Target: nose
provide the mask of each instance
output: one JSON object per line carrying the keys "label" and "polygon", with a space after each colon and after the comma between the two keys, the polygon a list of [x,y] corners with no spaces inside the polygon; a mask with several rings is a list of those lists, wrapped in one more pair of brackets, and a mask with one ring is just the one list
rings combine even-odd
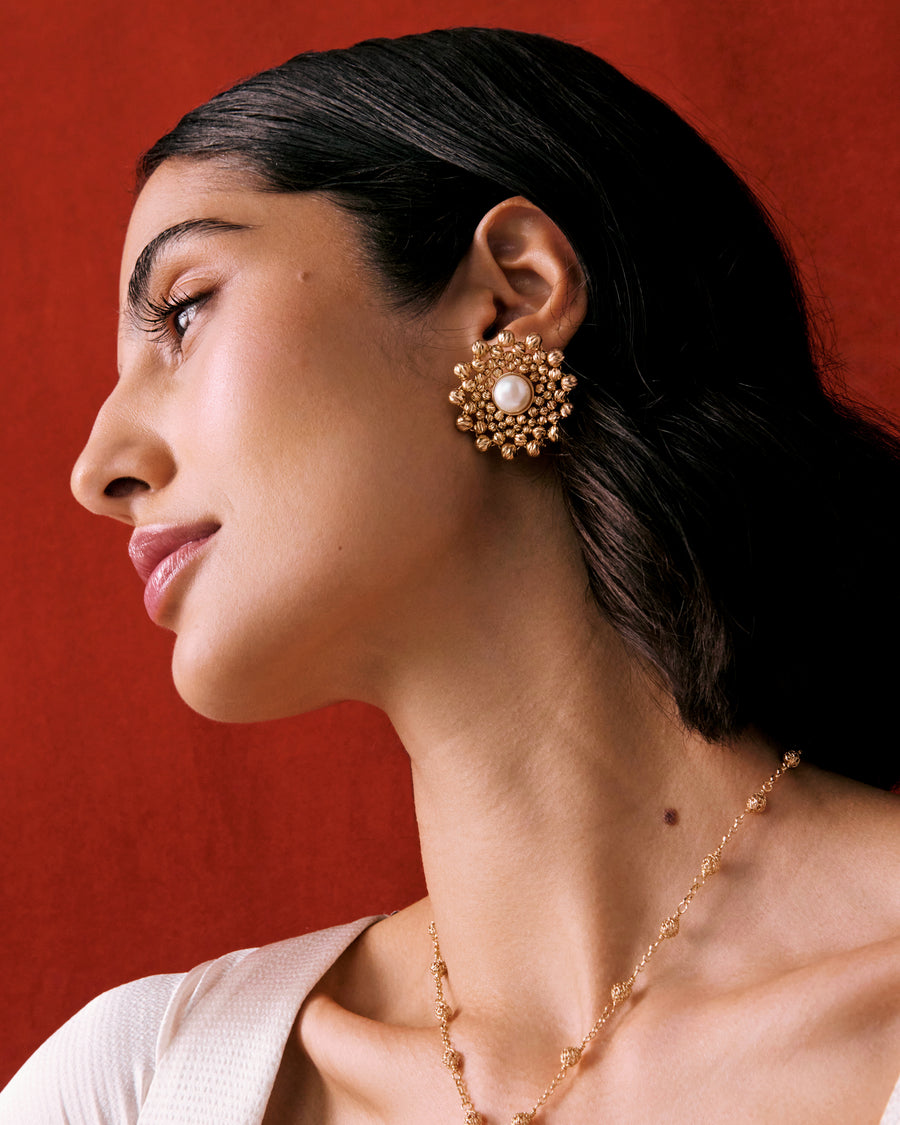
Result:
{"label": "nose", "polygon": [[71,488],[76,500],[93,513],[108,516],[129,524],[136,523],[135,509],[143,500],[166,486],[175,474],[174,460],[167,444],[135,406],[127,402],[120,383],[99,411],[87,443],[72,471]]}

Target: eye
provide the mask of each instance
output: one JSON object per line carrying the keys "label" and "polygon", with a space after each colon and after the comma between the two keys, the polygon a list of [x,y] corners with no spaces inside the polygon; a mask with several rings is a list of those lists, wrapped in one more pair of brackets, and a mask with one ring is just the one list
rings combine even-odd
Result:
{"label": "eye", "polygon": [[200,299],[193,299],[187,304],[183,304],[173,315],[172,319],[173,331],[179,338],[183,338],[189,327],[195,318],[199,307]]}
{"label": "eye", "polygon": [[174,293],[162,301],[155,301],[149,298],[144,298],[140,316],[146,331],[154,338],[171,342],[179,342],[185,337],[199,310],[210,295],[209,293],[191,295]]}

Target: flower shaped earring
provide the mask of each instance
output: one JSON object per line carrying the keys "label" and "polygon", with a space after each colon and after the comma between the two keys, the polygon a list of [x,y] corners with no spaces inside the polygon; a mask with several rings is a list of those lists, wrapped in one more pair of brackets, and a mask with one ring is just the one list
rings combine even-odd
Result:
{"label": "flower shaped earring", "polygon": [[450,393],[450,401],[462,409],[455,422],[460,431],[473,433],[478,451],[486,452],[495,445],[505,459],[510,460],[523,448],[530,456],[537,457],[546,443],[559,440],[558,423],[572,412],[572,405],[567,401],[569,392],[577,385],[576,377],[559,370],[564,358],[562,350],[542,351],[542,338],[534,333],[521,342],[509,331],[501,331],[494,345],[480,340],[472,344],[473,360],[453,368],[461,384]]}

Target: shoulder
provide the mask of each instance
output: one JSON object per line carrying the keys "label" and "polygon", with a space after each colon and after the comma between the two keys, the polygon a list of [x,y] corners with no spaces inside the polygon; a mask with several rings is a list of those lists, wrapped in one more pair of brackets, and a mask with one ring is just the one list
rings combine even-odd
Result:
{"label": "shoulder", "polygon": [[[41,1046],[0,1094],[0,1125],[43,1125],[75,1121],[80,1125],[132,1125],[151,1103],[159,1103],[159,1120],[165,1120],[166,1093],[157,1077],[168,1070],[189,1084],[196,1083],[198,1067],[220,1075],[238,1067],[254,1067],[254,1038],[256,1054],[278,1053],[283,1021],[294,1019],[299,1001],[346,946],[375,918],[254,949],[236,951],[200,965],[186,973],[147,977],[121,986],[94,998]],[[239,1058],[218,1059],[223,1050],[233,1048]]]}
{"label": "shoulder", "polygon": [[68,1021],[35,1052],[0,1095],[0,1122],[4,1125],[76,1121],[87,1125],[135,1122],[154,1072],[159,1034],[168,1009],[186,974],[149,977],[120,986],[95,998]]}
{"label": "shoulder", "polygon": [[900,1071],[900,796],[860,785],[849,780],[810,770],[805,785],[806,802],[783,816],[790,835],[780,838],[781,848],[761,865],[766,883],[768,909],[760,912],[760,926],[753,931],[761,962],[772,961],[779,976],[786,975],[799,986],[804,981],[815,989],[818,1010],[827,1010],[834,1031],[868,1028],[892,1042]]}
{"label": "shoulder", "polygon": [[72,1121],[84,1125],[122,1125],[136,1121],[156,1070],[157,1062],[186,1015],[212,981],[242,960],[249,951],[240,951],[203,964],[186,973],[159,975],[135,980],[97,996],[46,1040],[0,1093],[0,1125],[25,1125]]}
{"label": "shoulder", "polygon": [[[778,887],[770,897],[769,929],[761,948],[777,968],[769,977],[769,990],[776,1001],[764,1040],[771,1045],[781,1035],[784,1052],[807,1058],[803,1071],[818,1091],[844,1091],[848,1101],[846,1120],[855,1120],[848,1102],[857,1097],[857,1115],[861,1119],[863,1099],[871,1099],[870,1120],[877,1120],[900,1077],[900,796],[810,771],[812,798],[795,824],[796,837],[777,865]],[[891,1112],[883,1121],[900,1125],[900,1094],[895,1093]]]}

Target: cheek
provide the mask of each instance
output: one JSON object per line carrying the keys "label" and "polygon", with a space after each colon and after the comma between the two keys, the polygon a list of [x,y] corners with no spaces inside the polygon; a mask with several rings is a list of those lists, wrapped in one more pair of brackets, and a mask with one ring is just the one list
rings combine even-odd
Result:
{"label": "cheek", "polygon": [[324,598],[324,586],[356,588],[397,565],[396,557],[388,567],[383,556],[413,550],[428,509],[429,483],[410,471],[408,440],[394,428],[383,396],[370,395],[342,371],[353,368],[347,356],[314,363],[307,357],[269,355],[237,338],[214,354],[198,355],[190,408],[182,412],[179,447],[184,451],[192,499],[221,521],[229,539],[233,571],[227,578],[237,597],[254,590],[279,591],[279,596]]}
{"label": "cheek", "polygon": [[223,467],[229,506],[253,509],[304,542],[306,533],[320,539],[355,541],[357,553],[385,549],[385,539],[405,548],[425,536],[430,521],[446,528],[460,497],[455,493],[472,485],[465,471],[469,452],[455,429],[443,387],[427,377],[401,370],[369,343],[371,333],[349,331],[345,322],[341,337],[312,333],[308,320],[321,325],[323,318],[299,316],[289,324],[275,319],[262,334],[239,329],[205,360],[194,416],[200,427],[195,439]]}
{"label": "cheek", "polygon": [[[220,547],[185,606],[173,667],[180,692],[192,706],[215,717],[267,717],[319,705],[351,690],[346,671],[370,647],[384,641],[397,618],[426,603],[442,569],[485,522],[482,463],[455,428],[444,388],[427,378],[397,370],[390,362],[351,338],[330,347],[300,331],[290,338],[283,326],[267,340],[240,332],[197,355],[189,422],[181,436],[182,448],[191,450],[195,482],[222,525]],[[218,709],[226,704],[239,708],[227,716]]]}

